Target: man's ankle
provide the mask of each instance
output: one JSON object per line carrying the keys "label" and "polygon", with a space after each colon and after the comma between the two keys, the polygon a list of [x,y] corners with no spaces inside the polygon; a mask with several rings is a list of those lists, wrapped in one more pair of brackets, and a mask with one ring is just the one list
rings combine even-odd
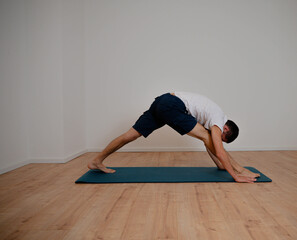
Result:
{"label": "man's ankle", "polygon": [[101,152],[102,153],[100,153],[96,156],[95,160],[102,162],[107,156],[108,155],[106,155]]}

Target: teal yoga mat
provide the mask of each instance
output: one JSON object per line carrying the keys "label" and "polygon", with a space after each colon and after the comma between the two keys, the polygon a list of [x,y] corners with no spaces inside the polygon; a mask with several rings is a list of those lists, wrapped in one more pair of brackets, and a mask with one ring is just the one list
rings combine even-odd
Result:
{"label": "teal yoga mat", "polygon": [[[158,183],[165,182],[163,183],[191,182],[234,182],[234,180],[228,172],[224,170],[220,170],[215,167],[113,167],[117,171],[112,174],[105,173],[98,170],[90,170],[78,179],[75,183]],[[257,182],[271,182],[272,180],[260,172],[256,169],[251,167],[245,167],[253,172],[260,173],[261,177],[257,178]]]}

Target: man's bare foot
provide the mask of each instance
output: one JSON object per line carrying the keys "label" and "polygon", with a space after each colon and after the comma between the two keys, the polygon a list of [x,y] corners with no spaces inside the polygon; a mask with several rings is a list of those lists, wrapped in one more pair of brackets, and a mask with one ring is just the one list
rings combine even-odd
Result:
{"label": "man's bare foot", "polygon": [[95,159],[91,161],[88,164],[88,168],[91,169],[97,169],[102,171],[106,173],[113,173],[117,172],[113,169],[110,169],[106,168],[103,164],[98,162]]}

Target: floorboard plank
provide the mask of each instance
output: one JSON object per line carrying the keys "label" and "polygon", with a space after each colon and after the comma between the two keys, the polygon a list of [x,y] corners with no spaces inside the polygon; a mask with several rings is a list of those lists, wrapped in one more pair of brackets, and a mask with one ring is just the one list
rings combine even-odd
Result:
{"label": "floorboard plank", "polygon": [[[241,165],[255,167],[272,179],[271,183],[244,184],[234,183],[156,183],[90,184],[74,184],[74,181],[87,171],[86,165],[97,153],[86,153],[65,164],[29,164],[13,171],[0,175],[0,233],[1,239],[61,239],[66,240],[85,239],[117,239],[137,240],[168,239],[192,240],[201,239],[277,239],[297,239],[297,151],[249,151],[245,152],[229,152]],[[206,152],[148,152],[124,153],[114,153],[106,162],[109,167],[140,166],[152,167],[181,166],[206,167],[214,166]]]}

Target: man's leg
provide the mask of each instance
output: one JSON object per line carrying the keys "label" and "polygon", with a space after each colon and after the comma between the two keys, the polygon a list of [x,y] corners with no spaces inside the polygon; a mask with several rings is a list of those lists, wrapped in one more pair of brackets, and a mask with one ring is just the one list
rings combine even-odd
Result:
{"label": "man's leg", "polygon": [[216,156],[206,147],[206,149],[209,155],[214,162],[217,166],[219,169],[224,170],[225,168],[224,167]]}
{"label": "man's leg", "polygon": [[205,146],[214,154],[215,154],[215,151],[214,146],[213,146],[210,132],[201,125],[202,124],[197,123],[193,129],[188,133],[186,134],[192,137],[197,138],[204,142]]}
{"label": "man's leg", "polygon": [[104,172],[109,173],[114,173],[115,171],[116,170],[106,168],[103,164],[103,162],[108,156],[122,147],[128,143],[133,141],[140,137],[142,135],[133,128],[130,128],[127,132],[121,135],[110,142],[103,151],[98,154],[95,158],[88,163],[88,168],[91,169],[98,169]]}
{"label": "man's leg", "polygon": [[224,169],[224,168],[221,163],[216,157],[215,154],[215,150],[213,145],[211,136],[210,132],[201,125],[202,124],[197,123],[195,126],[187,135],[197,138],[204,142],[204,144],[209,155],[219,169]]}

